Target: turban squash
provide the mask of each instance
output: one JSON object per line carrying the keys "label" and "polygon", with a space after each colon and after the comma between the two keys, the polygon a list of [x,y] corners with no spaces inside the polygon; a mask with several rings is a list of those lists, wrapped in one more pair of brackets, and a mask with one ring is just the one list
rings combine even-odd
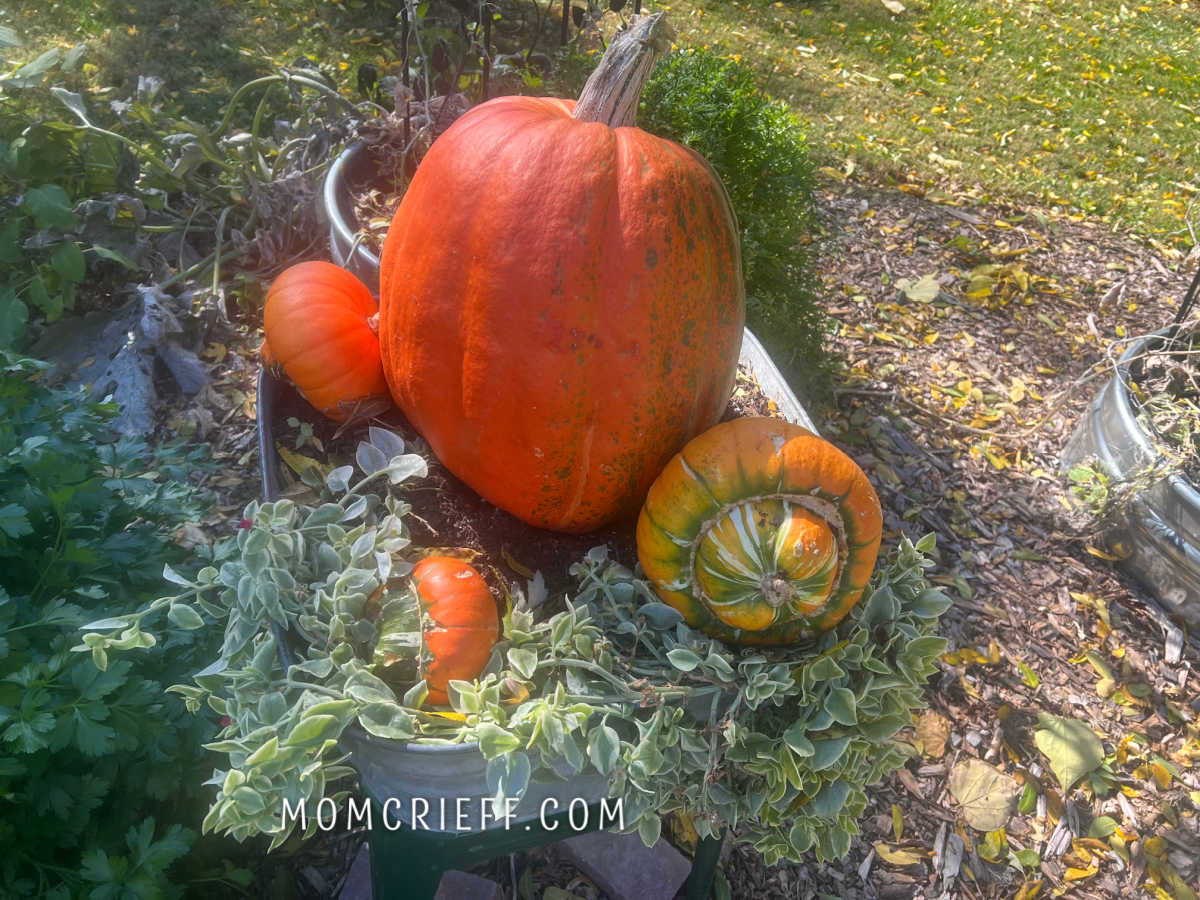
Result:
{"label": "turban squash", "polygon": [[689,442],[652,484],[638,521],[636,536],[639,561],[658,596],[681,613],[689,624],[721,640],[744,645],[783,645],[806,639],[835,626],[859,599],[873,571],[881,540],[882,518],[878,497],[861,469],[835,446],[797,425],[773,418],[747,417],[718,425]]}
{"label": "turban squash", "polygon": [[578,101],[510,95],[497,98],[468,111],[440,136],[422,161],[391,222],[381,255],[380,339],[384,370],[394,399],[443,464],[485,498],[536,527],[580,533],[636,512],[653,478],[688,439],[718,421],[731,393],[744,323],[745,303],[737,225],[720,179],[699,154],[632,126],[637,100],[667,26],[659,16],[639,17],[612,44]]}
{"label": "turban squash", "polygon": [[387,384],[383,374],[375,323],[377,304],[367,287],[355,275],[329,262],[311,261],[293,265],[280,274],[268,289],[264,312],[264,339],[260,352],[265,366],[282,369],[306,400],[327,417],[344,422],[358,409],[368,405],[375,409],[380,398],[388,398]]}

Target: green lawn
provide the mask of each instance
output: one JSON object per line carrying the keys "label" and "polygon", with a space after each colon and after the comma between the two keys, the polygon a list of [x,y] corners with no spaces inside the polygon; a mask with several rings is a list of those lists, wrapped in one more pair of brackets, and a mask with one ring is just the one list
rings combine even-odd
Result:
{"label": "green lawn", "polygon": [[1197,0],[1152,0],[1142,6],[1113,0],[914,0],[903,14],[893,15],[877,0],[837,0],[833,2],[723,2],[700,0],[669,4],[682,43],[717,46],[748,61],[765,76],[768,88],[814,125],[813,149],[833,168],[851,161],[911,181],[977,187],[982,195],[1031,198],[1042,205],[1095,215],[1168,244],[1192,244],[1183,215],[1200,188],[1197,154],[1200,132],[1200,10]]}
{"label": "green lawn", "polygon": [[[667,10],[683,45],[707,46],[742,59],[757,69],[768,91],[788,101],[813,126],[812,145],[822,164],[844,171],[849,164],[897,180],[1094,215],[1178,249],[1191,246],[1184,213],[1200,188],[1196,150],[1200,133],[1200,0],[1148,0],[1144,5],[1107,0],[916,0],[896,16],[878,0],[746,0],[677,0],[645,8]],[[398,2],[355,0],[336,2],[198,0],[185,4],[154,0],[61,0],[53,5],[12,11],[7,20],[25,37],[24,58],[50,45],[89,41],[89,70],[100,84],[132,86],[140,69],[165,75],[168,89],[187,94],[186,107],[215,110],[238,81],[307,55],[351,91],[359,61],[393,66],[399,34],[393,24]],[[533,15],[531,4],[504,6],[509,21]],[[558,5],[551,0],[545,14],[557,17]]]}

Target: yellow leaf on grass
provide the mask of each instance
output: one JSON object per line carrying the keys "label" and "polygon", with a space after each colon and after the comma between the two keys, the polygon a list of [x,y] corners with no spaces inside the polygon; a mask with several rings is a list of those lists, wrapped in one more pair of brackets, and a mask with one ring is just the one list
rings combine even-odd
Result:
{"label": "yellow leaf on grass", "polygon": [[918,279],[901,278],[896,283],[897,288],[910,300],[921,303],[930,303],[940,295],[941,285],[936,274],[928,274]]}
{"label": "yellow leaf on grass", "polygon": [[1092,860],[1093,854],[1087,847],[1080,845],[1078,839],[1072,838],[1072,849],[1079,862],[1086,866],[1092,865]]}
{"label": "yellow leaf on grass", "polygon": [[1074,881],[1087,879],[1095,875],[1099,870],[1097,865],[1092,865],[1085,869],[1074,867],[1067,868],[1063,876],[1066,881]]}
{"label": "yellow leaf on grass", "polygon": [[1026,397],[1026,385],[1022,379],[1015,376],[1012,380],[1012,384],[1009,390],[1009,399],[1014,403],[1019,403]]}
{"label": "yellow leaf on grass", "polygon": [[1035,881],[1025,881],[1012,900],[1034,900],[1041,892],[1043,883],[1040,879]]}
{"label": "yellow leaf on grass", "polygon": [[927,854],[916,850],[894,847],[882,841],[876,841],[873,846],[877,854],[883,861],[895,866],[910,866],[919,864],[927,858]]}
{"label": "yellow leaf on grass", "polygon": [[1161,789],[1165,790],[1169,788],[1172,780],[1172,775],[1168,768],[1159,762],[1153,762],[1150,766],[1150,772],[1156,782]]}
{"label": "yellow leaf on grass", "polygon": [[1118,561],[1122,558],[1120,557],[1109,553],[1091,545],[1087,545],[1085,548],[1088,553],[1098,558],[1108,561]]}
{"label": "yellow leaf on grass", "polygon": [[897,842],[901,839],[904,827],[903,816],[902,810],[897,804],[893,804],[891,808],[892,816],[892,826],[894,838]]}

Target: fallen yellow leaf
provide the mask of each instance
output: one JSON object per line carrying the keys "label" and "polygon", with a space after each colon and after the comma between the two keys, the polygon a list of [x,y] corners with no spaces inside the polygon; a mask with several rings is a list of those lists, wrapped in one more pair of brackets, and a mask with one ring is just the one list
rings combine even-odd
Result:
{"label": "fallen yellow leaf", "polygon": [[873,846],[877,854],[883,861],[896,866],[906,866],[917,865],[927,858],[927,854],[917,850],[894,847],[882,841],[876,841]]}
{"label": "fallen yellow leaf", "polygon": [[532,579],[536,575],[533,571],[512,556],[505,546],[501,546],[501,556],[505,563],[517,574],[527,579]]}
{"label": "fallen yellow leaf", "polygon": [[311,457],[306,456],[288,448],[281,443],[277,441],[276,446],[277,451],[286,464],[299,476],[307,469],[314,466],[320,469],[320,465],[319,461]]}
{"label": "fallen yellow leaf", "polygon": [[1172,780],[1171,772],[1162,764],[1158,762],[1153,762],[1150,766],[1150,771],[1155,781],[1161,789],[1165,790],[1169,788]]}

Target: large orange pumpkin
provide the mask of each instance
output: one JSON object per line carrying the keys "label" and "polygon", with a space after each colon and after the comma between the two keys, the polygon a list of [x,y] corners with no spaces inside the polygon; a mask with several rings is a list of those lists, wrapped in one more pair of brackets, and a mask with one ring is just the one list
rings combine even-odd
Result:
{"label": "large orange pumpkin", "polygon": [[358,408],[389,395],[383,374],[375,323],[377,305],[368,288],[353,274],[328,262],[310,261],[291,266],[275,279],[268,291],[264,312],[264,339],[261,351],[265,364],[280,366],[299,391],[318,410],[333,420],[344,421]]}
{"label": "large orange pumpkin", "polygon": [[653,483],[637,523],[638,560],[657,594],[699,630],[735,644],[782,645],[808,638],[837,624],[859,600],[874,568],[881,540],[882,516],[878,497],[861,469],[839,449],[802,427],[778,419],[751,417],[724,422],[690,441]]}
{"label": "large orange pumpkin", "polygon": [[394,399],[443,463],[482,496],[535,526],[570,532],[584,532],[636,511],[656,473],[689,438],[716,422],[729,400],[746,313],[738,233],[731,207],[717,175],[697,153],[632,127],[640,91],[667,26],[658,16],[640,17],[614,41],[578,101],[519,96],[500,97],[471,110],[443,134],[424,158],[392,221],[382,252],[380,341],[384,368]]}

